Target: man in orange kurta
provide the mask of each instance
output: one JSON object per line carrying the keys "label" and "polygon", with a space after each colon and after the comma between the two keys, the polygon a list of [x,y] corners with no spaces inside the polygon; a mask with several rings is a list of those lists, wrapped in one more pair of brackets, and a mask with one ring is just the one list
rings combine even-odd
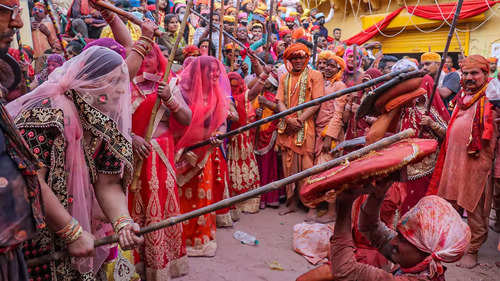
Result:
{"label": "man in orange kurta", "polygon": [[[277,96],[279,112],[320,97],[324,95],[324,81],[321,73],[306,67],[310,57],[310,51],[304,44],[298,43],[292,45],[286,49],[283,56],[288,72],[280,78]],[[301,171],[313,166],[314,162],[315,138],[315,124],[313,116],[320,106],[315,106],[303,110],[286,117],[279,123],[277,144],[280,148],[282,153],[284,176],[287,177]],[[298,192],[303,182],[287,185],[288,210],[281,213],[283,215],[295,211],[297,206]]]}
{"label": "man in orange kurta", "polygon": [[437,190],[437,194],[458,206],[466,210],[468,215],[467,219],[472,235],[468,252],[461,260],[461,266],[471,268],[477,265],[477,255],[480,247],[486,240],[488,233],[488,217],[491,205],[492,191],[492,177],[498,177],[499,175],[492,174],[495,157],[495,150],[497,143],[497,127],[494,122],[496,114],[485,95],[485,91],[488,85],[489,64],[485,58],[479,55],[473,55],[466,58],[461,64],[463,90],[457,94],[458,101],[448,126],[446,139],[442,146],[435,170],[429,189],[430,194]]}

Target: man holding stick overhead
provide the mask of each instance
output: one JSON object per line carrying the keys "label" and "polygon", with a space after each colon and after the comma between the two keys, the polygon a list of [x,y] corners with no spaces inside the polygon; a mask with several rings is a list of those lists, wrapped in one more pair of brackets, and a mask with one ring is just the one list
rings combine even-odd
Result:
{"label": "man holding stick overhead", "polygon": [[[284,53],[284,60],[288,73],[280,77],[277,96],[278,102],[278,110],[282,111],[287,109],[323,96],[324,94],[324,81],[321,73],[308,68],[307,65],[310,58],[310,51],[304,44],[296,43],[287,48]],[[313,116],[320,106],[314,106],[286,117],[279,123],[277,144],[280,148],[282,152],[284,176],[286,177],[313,166],[314,162],[315,130],[315,125]],[[298,196],[298,192],[303,182],[299,182],[287,185],[288,210],[279,214],[283,215],[296,211]]]}

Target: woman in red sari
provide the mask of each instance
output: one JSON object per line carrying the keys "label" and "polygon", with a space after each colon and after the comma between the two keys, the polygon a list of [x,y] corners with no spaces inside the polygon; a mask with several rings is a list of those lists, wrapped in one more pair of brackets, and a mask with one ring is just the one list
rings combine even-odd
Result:
{"label": "woman in red sari", "polygon": [[[129,197],[129,207],[132,217],[142,226],[146,226],[180,214],[180,208],[174,161],[174,149],[175,139],[173,133],[175,126],[188,125],[191,119],[191,110],[186,104],[181,94],[171,90],[165,83],[161,82],[167,62],[158,46],[154,44],[152,50],[145,58],[137,74],[132,83],[132,92],[133,114],[132,119],[133,143],[135,156],[144,161],[137,190],[131,190]],[[146,235],[144,247],[134,253],[136,263],[144,263],[146,280],[160,280],[166,276],[171,277],[176,277],[187,274],[188,268],[185,244],[182,238],[182,225],[178,224]],[[144,139],[147,129],[151,112],[158,94],[162,101],[154,124],[152,141],[148,144]]]}
{"label": "woman in red sari", "polygon": [[[371,143],[383,137],[386,132],[395,133],[411,128],[415,131],[415,135],[421,138],[434,138],[440,143],[445,136],[449,114],[441,98],[434,96],[430,110],[427,114],[426,108],[431,96],[433,85],[433,79],[428,75],[423,77],[419,88],[423,94],[388,112],[381,115],[371,127],[367,137],[367,144]],[[409,210],[426,194],[436,162],[438,152],[428,156],[418,163],[414,164],[408,165],[406,169],[406,181],[397,183],[403,186],[407,195],[402,204],[401,210],[401,214],[405,214]],[[392,67],[392,72],[409,67],[418,68],[415,64],[408,60],[404,59],[399,61]],[[407,94],[411,92],[409,89]],[[383,124],[391,124],[387,126]]]}
{"label": "woman in red sari", "polygon": [[[253,140],[250,136],[250,131],[246,131],[229,138],[228,149],[228,160],[231,196],[235,196],[256,188],[260,187],[260,181],[259,172],[256,159],[254,153]],[[231,85],[232,96],[234,99],[238,116],[238,120],[231,122],[230,130],[234,130],[249,123],[250,119],[255,117],[255,113],[248,97],[248,90],[242,77],[238,73],[232,72],[228,74]],[[242,212],[255,213],[259,211],[260,197],[252,198],[236,205]]]}
{"label": "woman in red sari", "polygon": [[[178,131],[181,136],[176,143],[176,164],[179,189],[180,205],[183,214],[206,206],[215,202],[215,187],[218,182],[220,163],[223,159],[221,154],[215,153],[213,148],[221,144],[213,139],[213,146],[206,146],[190,151],[185,151],[184,148],[191,145],[216,135],[218,130],[224,123],[228,115],[228,97],[230,93],[230,86],[222,64],[213,57],[201,56],[192,60],[179,75],[179,79],[176,88],[186,100],[192,112],[192,119],[190,125]],[[217,248],[215,237],[216,220],[214,214],[207,214],[183,222],[183,236],[186,242],[187,256],[214,256]]]}

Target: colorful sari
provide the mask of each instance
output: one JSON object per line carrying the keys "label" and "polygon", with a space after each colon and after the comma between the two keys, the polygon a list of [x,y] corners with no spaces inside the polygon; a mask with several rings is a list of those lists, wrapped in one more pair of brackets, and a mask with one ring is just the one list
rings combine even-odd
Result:
{"label": "colorful sari", "polygon": [[[202,56],[193,59],[179,75],[179,88],[184,98],[192,111],[192,119],[190,124],[176,132],[180,137],[175,146],[177,153],[176,157],[177,179],[179,187],[179,193],[181,212],[186,213],[204,207],[213,203],[215,199],[215,191],[220,195],[224,196],[224,192],[219,192],[223,186],[217,183],[222,183],[223,168],[217,165],[224,160],[221,153],[210,146],[205,146],[186,152],[184,148],[213,136],[225,121],[228,114],[228,97],[230,93],[229,81],[224,71],[224,66],[213,57]],[[216,218],[214,213],[209,213],[183,222],[183,239],[185,239],[188,256],[215,256],[217,245],[215,239]],[[214,73],[220,73],[217,82],[212,78]],[[220,167],[222,172],[218,173]]]}
{"label": "colorful sari", "polygon": [[[99,218],[101,210],[95,196],[93,184],[98,181],[100,174],[111,174],[121,176],[125,193],[126,187],[130,182],[132,170],[132,150],[130,133],[130,96],[128,72],[126,64],[120,56],[105,48],[96,46],[88,49],[78,56],[68,61],[49,75],[48,80],[31,92],[10,103],[7,107],[10,115],[15,117],[16,125],[32,151],[48,169],[47,183],[64,207],[80,224],[84,230],[94,235],[97,239],[103,237],[107,230],[111,230],[111,225]],[[73,259],[68,256],[29,270],[34,280],[94,280],[101,271],[103,262],[109,255],[109,246],[96,248],[96,255],[92,257]],[[48,254],[55,251],[65,251],[67,247],[65,242],[48,229],[44,229],[37,238],[25,244],[28,248],[23,251],[27,259]]]}
{"label": "colorful sari", "polygon": [[[129,208],[132,218],[143,227],[169,218],[180,214],[180,207],[174,160],[174,138],[171,126],[175,124],[175,120],[166,107],[161,106],[158,111],[153,130],[153,137],[151,141],[151,151],[149,155],[144,161],[137,191],[131,191],[129,195]],[[182,224],[177,224],[145,235],[145,244],[134,252],[135,263],[144,262],[145,272],[148,280],[160,280],[166,277],[176,277],[187,274],[188,268],[185,244],[182,236],[183,228]],[[135,134],[144,138],[146,133],[150,114],[157,98],[157,90],[158,84],[154,83],[153,89],[148,89],[134,83],[132,101],[133,106],[132,129]],[[157,45],[154,45],[154,52],[158,61],[158,74],[162,75],[166,61]],[[155,134],[163,118],[168,118],[168,128],[158,135]],[[177,99],[182,99],[181,94],[173,90],[172,95]]]}
{"label": "colorful sari", "polygon": [[[259,137],[256,141],[255,153],[260,175],[261,185],[265,185],[275,181],[284,176],[281,170],[281,165],[277,162],[281,162],[280,157],[275,148],[276,141],[278,132],[277,131],[279,120],[274,120],[273,122],[261,125],[259,129]],[[281,189],[271,191],[262,195],[261,198],[261,205],[265,204],[266,206],[278,207],[280,196],[285,196],[285,192],[284,188],[279,188]],[[277,101],[275,93],[268,92],[264,92],[263,97],[272,102],[277,104]],[[266,118],[274,114],[272,110],[264,107],[262,118]],[[253,107],[258,108],[261,106],[256,98]]]}
{"label": "colorful sari", "polygon": [[[235,196],[247,192],[260,186],[260,180],[257,162],[254,153],[253,140],[250,136],[250,131],[246,131],[229,138],[228,147],[228,159],[230,186],[230,190],[231,196]],[[239,83],[238,93],[234,88],[232,93],[239,117],[238,121],[232,122],[230,128],[234,130],[249,123],[250,118],[254,116],[253,108],[248,100],[248,93],[243,78],[238,74],[233,72],[228,74],[231,83]],[[258,212],[260,203],[260,197],[252,198],[236,205],[243,212],[254,213]]]}
{"label": "colorful sari", "polygon": [[[415,164],[409,165],[406,169],[407,181],[400,183],[405,185],[407,196],[402,205],[401,210],[402,215],[412,208],[422,198],[426,195],[427,191],[437,159],[438,151]],[[400,120],[398,127],[398,131],[402,131],[406,129],[411,128],[416,131],[416,135],[425,138],[433,138],[439,141],[443,140],[431,130],[423,127],[420,125],[422,118],[425,114],[426,106],[432,92],[433,82],[431,76],[425,76],[420,87],[426,90],[427,94],[424,96],[426,103],[413,106],[404,106],[401,111]],[[440,98],[435,96],[430,109],[429,115],[434,122],[438,123],[441,127],[446,128],[449,119],[449,115],[444,104]]]}

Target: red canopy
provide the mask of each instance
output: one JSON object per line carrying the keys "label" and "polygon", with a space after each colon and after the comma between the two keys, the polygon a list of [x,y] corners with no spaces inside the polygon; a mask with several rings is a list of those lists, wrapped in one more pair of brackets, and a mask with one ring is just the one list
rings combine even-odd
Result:
{"label": "red canopy", "polygon": [[[455,12],[457,3],[444,3],[446,4],[419,6],[406,6],[407,10],[410,14],[432,20],[443,20],[444,17],[447,21],[451,21]],[[379,30],[383,30],[401,11],[404,8],[399,8],[380,21],[350,38],[344,42],[348,45],[356,44],[361,45],[378,34]],[[465,1],[460,12],[459,19],[464,19],[478,15],[486,11],[491,7],[500,2],[500,1],[484,1],[474,0],[472,1]]]}

